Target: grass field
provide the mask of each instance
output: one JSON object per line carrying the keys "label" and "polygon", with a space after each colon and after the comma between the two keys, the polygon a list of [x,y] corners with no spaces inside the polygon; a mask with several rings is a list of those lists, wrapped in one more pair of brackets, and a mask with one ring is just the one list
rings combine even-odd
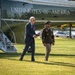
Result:
{"label": "grass field", "polygon": [[29,53],[27,53],[23,60],[24,61],[19,61],[19,58],[22,52],[22,50],[24,46],[23,44],[18,44],[14,46],[17,48],[17,53],[13,54],[14,53],[2,53],[4,52],[0,51],[0,75],[75,75],[75,39],[63,38],[56,38],[56,42],[54,46],[52,46],[52,50],[50,56],[49,55],[49,60],[48,62],[44,61],[45,53],[45,48],[42,44],[41,39],[37,38],[36,41],[36,47],[35,60],[37,61],[33,62],[29,61],[31,60],[31,57]]}

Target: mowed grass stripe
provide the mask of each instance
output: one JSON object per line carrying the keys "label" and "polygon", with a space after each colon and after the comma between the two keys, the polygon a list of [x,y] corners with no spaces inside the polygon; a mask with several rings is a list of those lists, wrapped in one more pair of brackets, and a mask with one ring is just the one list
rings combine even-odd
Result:
{"label": "mowed grass stripe", "polygon": [[24,46],[23,44],[18,44],[14,46],[17,48],[17,53],[13,54],[14,53],[2,53],[4,52],[0,51],[0,75],[75,75],[75,39],[63,38],[56,38],[56,40],[54,41],[56,41],[54,46],[52,46],[52,50],[49,57],[49,61],[47,62],[44,61],[45,53],[45,47],[44,47],[40,38],[37,38],[35,42],[36,44],[35,59],[37,61],[33,62],[29,61],[31,60],[31,54],[29,53],[27,53],[23,60],[24,61],[19,61],[19,58],[23,50]]}

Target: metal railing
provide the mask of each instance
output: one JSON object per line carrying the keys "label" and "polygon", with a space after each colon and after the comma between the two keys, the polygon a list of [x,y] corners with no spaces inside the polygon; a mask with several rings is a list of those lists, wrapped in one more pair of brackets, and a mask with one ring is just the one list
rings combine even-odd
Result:
{"label": "metal railing", "polygon": [[6,25],[11,31],[13,35],[15,44],[16,44],[16,38],[15,34],[8,24],[4,19],[2,19],[5,23]]}

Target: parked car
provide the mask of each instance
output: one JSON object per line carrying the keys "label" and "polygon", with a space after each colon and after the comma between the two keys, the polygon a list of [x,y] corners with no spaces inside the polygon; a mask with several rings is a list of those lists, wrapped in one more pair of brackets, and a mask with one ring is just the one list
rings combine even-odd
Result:
{"label": "parked car", "polygon": [[[69,37],[69,32],[58,31],[55,35],[57,37]],[[71,37],[74,38],[75,38],[75,34],[72,34],[71,32]]]}

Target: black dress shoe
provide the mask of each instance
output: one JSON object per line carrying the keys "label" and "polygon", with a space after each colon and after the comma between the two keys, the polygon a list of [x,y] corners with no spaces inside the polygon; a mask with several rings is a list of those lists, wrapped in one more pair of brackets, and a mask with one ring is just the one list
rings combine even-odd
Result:
{"label": "black dress shoe", "polygon": [[22,61],[21,57],[19,60],[20,61]]}
{"label": "black dress shoe", "polygon": [[34,59],[30,60],[33,62],[36,60]]}

